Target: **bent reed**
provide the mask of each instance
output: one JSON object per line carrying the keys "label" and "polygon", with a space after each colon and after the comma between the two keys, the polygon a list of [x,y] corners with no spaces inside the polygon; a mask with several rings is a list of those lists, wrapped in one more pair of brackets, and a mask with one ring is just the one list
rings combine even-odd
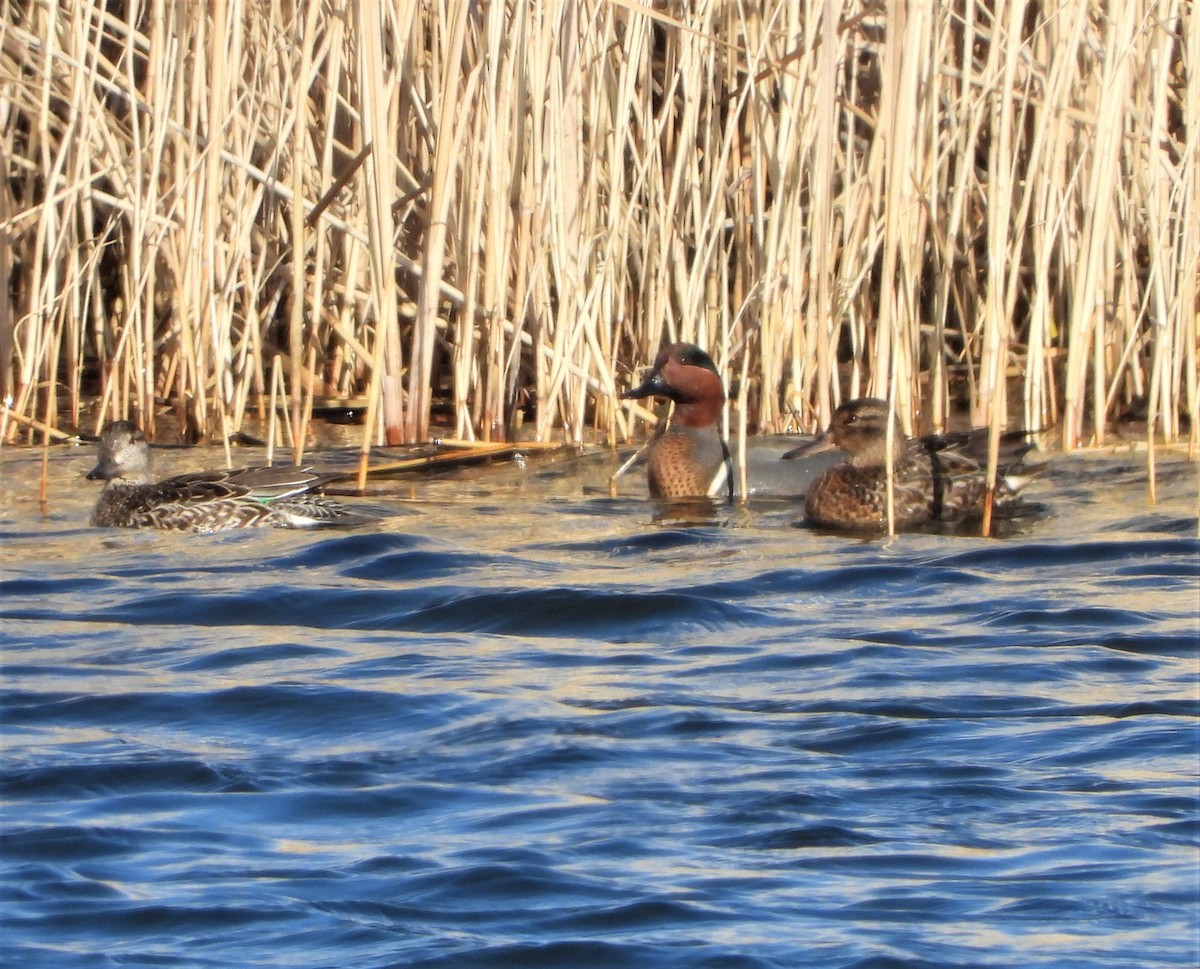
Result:
{"label": "bent reed", "polygon": [[709,349],[723,373],[737,420],[763,433],[824,428],[840,400],[868,394],[892,400],[908,433],[943,429],[949,421],[1049,429],[1066,449],[1106,441],[1120,416],[1141,409],[1149,440],[1200,442],[1196,341],[1200,316],[1200,19],[1185,0],[1044,0],[651,4],[602,0],[493,3],[101,0],[0,1],[0,145],[6,168],[0,191],[0,371],[4,441],[132,417],[149,431],[172,410],[193,438],[231,436],[252,418],[285,428],[300,449],[311,408],[338,405],[364,412],[363,448],[430,439],[433,428],[459,439],[508,440],[523,413],[536,440],[629,439],[640,411],[617,396],[667,341],[688,341]]}

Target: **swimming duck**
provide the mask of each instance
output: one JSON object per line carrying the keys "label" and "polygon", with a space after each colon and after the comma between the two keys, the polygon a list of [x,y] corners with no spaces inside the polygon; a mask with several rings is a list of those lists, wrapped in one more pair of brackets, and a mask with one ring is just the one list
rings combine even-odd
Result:
{"label": "swimming duck", "polygon": [[113,421],[104,427],[99,438],[99,462],[86,478],[106,482],[91,516],[93,526],[187,530],[206,533],[231,529],[268,526],[293,527],[357,523],[364,519],[334,501],[311,492],[329,481],[332,476],[314,474],[310,469],[280,466],[188,473],[153,482],[151,471],[151,449],[143,432],[130,421]]}
{"label": "swimming duck", "polygon": [[[805,499],[807,520],[819,526],[847,530],[877,530],[887,527],[887,440],[888,402],[872,398],[858,398],[839,405],[827,432],[810,444],[786,454],[788,459],[837,446],[850,454],[848,460],[823,472],[808,488]],[[915,440],[905,437],[897,422],[893,430],[893,507],[895,527],[905,528],[933,521],[955,521],[982,516],[986,492],[986,429],[951,435],[929,435]],[[1030,447],[1019,432],[1004,436],[995,496],[997,506],[1014,498],[1025,481],[1008,476]]]}
{"label": "swimming duck", "polygon": [[733,494],[729,452],[717,425],[725,394],[716,365],[706,352],[693,344],[675,343],[662,348],[642,385],[622,393],[621,399],[664,397],[674,402],[675,408],[669,426],[661,425],[647,447],[648,480],[651,496],[668,499],[697,498]]}

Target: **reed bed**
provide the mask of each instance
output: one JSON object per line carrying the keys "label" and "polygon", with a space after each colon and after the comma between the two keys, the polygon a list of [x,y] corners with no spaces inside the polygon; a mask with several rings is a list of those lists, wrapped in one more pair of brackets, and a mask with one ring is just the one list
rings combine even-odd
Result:
{"label": "reed bed", "polygon": [[890,397],[910,430],[943,428],[960,411],[971,423],[1051,429],[1066,449],[1105,441],[1121,414],[1144,408],[1150,440],[1200,442],[1197,343],[1200,320],[1200,20],[1187,0],[920,2],[765,0],[761,3],[505,2],[218,0],[207,3],[0,0],[0,277],[0,360],[6,440],[133,417],[150,429],[171,415],[190,438],[228,438],[253,420],[300,448],[312,406],[346,405],[365,412],[363,447],[451,437],[503,442],[520,432],[538,440],[628,439],[642,411],[615,396],[666,340],[691,340],[711,350],[741,406],[734,419],[762,433],[823,427],[840,399],[865,394]]}

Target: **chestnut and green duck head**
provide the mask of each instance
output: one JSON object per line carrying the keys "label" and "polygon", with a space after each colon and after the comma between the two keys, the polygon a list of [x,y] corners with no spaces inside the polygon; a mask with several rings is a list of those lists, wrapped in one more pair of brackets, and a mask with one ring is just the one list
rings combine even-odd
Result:
{"label": "chestnut and green duck head", "polygon": [[729,451],[717,428],[725,395],[718,369],[709,354],[695,344],[675,343],[662,348],[642,384],[621,394],[621,399],[666,398],[675,404],[670,424],[659,432],[647,446],[648,483],[652,496],[669,499],[716,497],[730,492],[732,481]]}

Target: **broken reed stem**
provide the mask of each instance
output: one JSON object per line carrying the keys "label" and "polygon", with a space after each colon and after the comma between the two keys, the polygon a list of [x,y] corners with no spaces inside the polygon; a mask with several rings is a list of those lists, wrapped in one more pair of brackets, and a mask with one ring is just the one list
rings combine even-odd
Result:
{"label": "broken reed stem", "polygon": [[293,462],[296,467],[300,466],[303,462],[312,416],[315,396],[316,382],[316,346],[309,346],[307,369],[309,384],[309,389],[303,396],[302,414],[299,428],[295,437],[293,451],[294,455]]}
{"label": "broken reed stem", "polygon": [[4,401],[0,406],[0,448],[3,448],[8,441],[8,426],[11,412],[11,397],[6,397]]}
{"label": "broken reed stem", "polygon": [[273,466],[273,458],[276,441],[278,414],[278,396],[281,390],[281,379],[280,359],[279,355],[275,355],[272,360],[270,384],[270,397],[268,423],[266,462],[268,466]]}
{"label": "broken reed stem", "polygon": [[49,425],[43,421],[18,413],[8,405],[0,404],[0,444],[7,442],[8,423],[10,420],[28,428],[32,431],[37,431],[50,435],[55,441],[64,442],[71,440],[76,436]]}
{"label": "broken reed stem", "polygon": [[[888,397],[906,425],[944,426],[952,399],[989,427],[1053,425],[1067,448],[1105,439],[1105,422],[1151,395],[1161,439],[1185,433],[1200,453],[1195,326],[1200,240],[1196,152],[1200,111],[1200,26],[1193,4],[1137,0],[1113,8],[1072,0],[1042,10],[1022,0],[952,6],[831,0],[812,18],[788,0],[659,11],[642,4],[490,5],[411,3],[389,17],[365,0],[351,0],[345,16],[313,3],[291,21],[277,5],[133,5],[123,20],[99,2],[8,3],[0,47],[8,100],[0,150],[11,163],[0,197],[8,337],[0,359],[22,429],[136,415],[150,428],[163,400],[199,433],[239,433],[252,386],[263,403],[264,357],[272,357],[271,395],[291,401],[287,434],[300,461],[318,382],[340,397],[366,396],[360,482],[374,442],[429,438],[436,407],[448,401],[458,437],[502,438],[518,393],[533,395],[538,439],[581,439],[586,422],[627,437],[627,413],[615,399],[614,372],[651,358],[667,339],[696,341],[725,360],[743,347],[739,419],[758,432],[826,425],[837,401],[869,392]],[[39,387],[65,397],[43,409]]]}
{"label": "broken reed stem", "polygon": [[49,450],[51,438],[49,425],[45,425],[43,430],[42,441],[41,470],[39,485],[39,513],[44,516],[48,513],[48,490]]}
{"label": "broken reed stem", "polygon": [[738,473],[737,492],[740,502],[744,504],[749,500],[748,487],[747,442],[749,379],[748,369],[749,353],[743,350],[741,366],[737,410],[738,423],[737,460],[737,469]]}

